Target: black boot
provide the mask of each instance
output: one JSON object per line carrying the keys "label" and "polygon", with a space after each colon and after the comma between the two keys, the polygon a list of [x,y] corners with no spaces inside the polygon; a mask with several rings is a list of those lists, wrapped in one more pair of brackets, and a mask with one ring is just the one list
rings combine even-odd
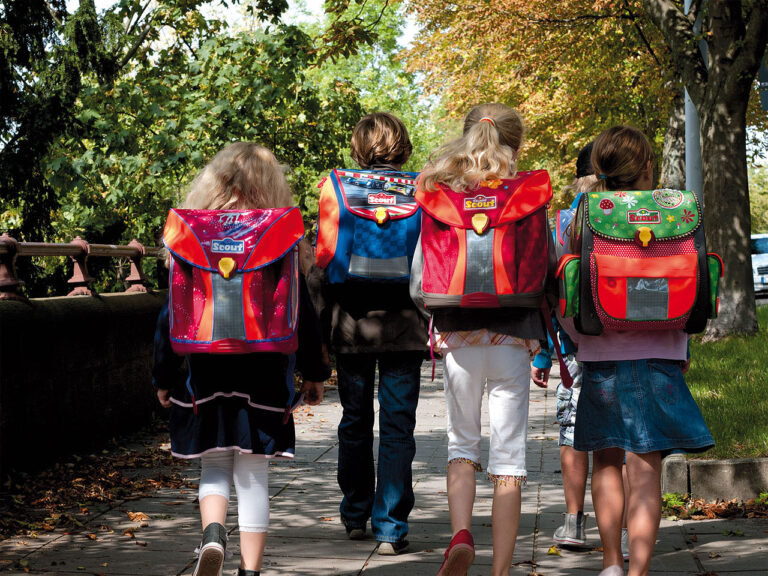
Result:
{"label": "black boot", "polygon": [[225,552],[227,541],[227,535],[226,528],[220,523],[213,522],[207,525],[203,532],[203,538],[200,547],[198,562],[195,569],[193,576],[220,576],[225,556]]}
{"label": "black boot", "polygon": [[260,576],[260,571],[254,570],[249,570],[241,568],[238,568],[238,576]]}

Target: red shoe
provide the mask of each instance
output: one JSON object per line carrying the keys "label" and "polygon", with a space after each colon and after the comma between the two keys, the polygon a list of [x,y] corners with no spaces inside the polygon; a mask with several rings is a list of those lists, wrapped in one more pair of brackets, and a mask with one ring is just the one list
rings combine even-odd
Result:
{"label": "red shoe", "polygon": [[437,576],[465,576],[473,562],[475,555],[473,538],[470,532],[466,529],[462,529],[453,537],[445,553],[445,557]]}

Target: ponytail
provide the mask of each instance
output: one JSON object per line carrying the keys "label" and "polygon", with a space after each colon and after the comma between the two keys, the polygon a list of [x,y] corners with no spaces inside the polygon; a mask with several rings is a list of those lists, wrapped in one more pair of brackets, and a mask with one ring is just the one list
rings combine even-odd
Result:
{"label": "ponytail", "polygon": [[595,140],[591,157],[592,163],[597,180],[592,187],[592,191],[626,190],[631,189],[640,178],[648,163],[653,161],[653,152],[650,143],[645,135],[638,129],[628,126],[616,126],[603,131]]}
{"label": "ponytail", "polygon": [[518,112],[502,104],[485,104],[474,107],[465,118],[463,136],[440,147],[432,156],[429,163],[421,175],[420,186],[425,190],[435,190],[437,183],[441,183],[456,191],[464,191],[473,187],[483,181],[509,177],[516,172],[516,156],[522,144],[524,131],[523,119]]}

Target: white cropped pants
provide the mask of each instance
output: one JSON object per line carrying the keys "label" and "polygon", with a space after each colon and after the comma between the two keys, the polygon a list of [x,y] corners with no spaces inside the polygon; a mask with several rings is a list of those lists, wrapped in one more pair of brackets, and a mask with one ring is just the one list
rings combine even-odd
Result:
{"label": "white cropped pants", "polygon": [[231,484],[234,483],[238,501],[238,523],[240,532],[267,532],[269,524],[268,459],[261,455],[246,454],[231,450],[211,452],[202,455],[201,476],[199,487],[199,500],[211,495],[223,496],[229,501]]}
{"label": "white cropped pants", "polygon": [[444,356],[444,373],[447,410],[448,460],[466,459],[480,466],[481,459],[481,411],[483,394],[487,388],[490,425],[490,446],[487,471],[490,476],[525,478],[527,474],[525,457],[529,404],[530,359],[527,349],[516,345],[487,345],[451,349]]}

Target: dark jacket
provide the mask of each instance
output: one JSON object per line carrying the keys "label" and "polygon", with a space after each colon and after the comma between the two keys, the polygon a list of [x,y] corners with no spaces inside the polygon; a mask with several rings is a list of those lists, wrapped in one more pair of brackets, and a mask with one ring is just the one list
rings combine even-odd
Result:
{"label": "dark jacket", "polygon": [[335,353],[368,353],[427,350],[427,321],[417,310],[410,297],[407,284],[366,282],[348,282],[341,284],[330,284],[325,281],[325,271],[314,266],[308,276],[308,286],[320,318],[324,340]]}

